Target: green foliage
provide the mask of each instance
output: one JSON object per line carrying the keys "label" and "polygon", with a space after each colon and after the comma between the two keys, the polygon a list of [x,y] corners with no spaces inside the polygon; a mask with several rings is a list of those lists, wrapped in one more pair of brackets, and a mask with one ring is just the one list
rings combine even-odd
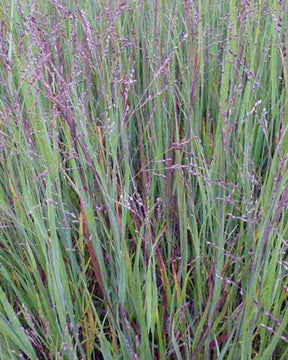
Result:
{"label": "green foliage", "polygon": [[246,360],[286,359],[288,355],[287,269],[288,219],[288,79],[287,75],[288,5],[287,1],[147,1],[0,0],[0,359],[205,359]]}

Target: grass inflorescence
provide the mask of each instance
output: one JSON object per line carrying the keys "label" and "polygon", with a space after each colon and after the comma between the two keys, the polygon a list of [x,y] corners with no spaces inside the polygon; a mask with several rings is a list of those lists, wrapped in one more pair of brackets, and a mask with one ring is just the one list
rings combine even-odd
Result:
{"label": "grass inflorescence", "polygon": [[111,359],[264,360],[288,358],[288,257],[288,70],[288,2],[272,0],[169,1],[161,0],[119,1],[51,0],[0,0],[0,359]]}

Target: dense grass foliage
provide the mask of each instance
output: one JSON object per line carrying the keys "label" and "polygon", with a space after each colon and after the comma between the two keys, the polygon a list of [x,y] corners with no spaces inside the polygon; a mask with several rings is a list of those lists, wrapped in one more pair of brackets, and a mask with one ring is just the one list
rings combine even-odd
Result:
{"label": "dense grass foliage", "polygon": [[0,0],[0,359],[111,359],[264,360],[288,358],[288,258],[288,56],[288,2],[277,0],[198,0],[135,0],[120,2],[113,0]]}

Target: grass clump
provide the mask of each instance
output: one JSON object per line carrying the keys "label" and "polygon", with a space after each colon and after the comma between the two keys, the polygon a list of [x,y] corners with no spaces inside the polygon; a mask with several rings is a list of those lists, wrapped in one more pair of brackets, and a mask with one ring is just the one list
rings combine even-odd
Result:
{"label": "grass clump", "polygon": [[288,151],[287,2],[283,1],[146,1],[45,1],[1,0],[0,5],[0,161],[0,359],[7,359],[242,359],[288,359],[287,267],[288,217],[287,211]]}

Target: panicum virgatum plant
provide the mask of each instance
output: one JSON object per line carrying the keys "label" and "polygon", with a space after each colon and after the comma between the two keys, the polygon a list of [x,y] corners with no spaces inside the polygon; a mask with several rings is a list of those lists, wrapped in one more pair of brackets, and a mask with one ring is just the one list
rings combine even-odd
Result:
{"label": "panicum virgatum plant", "polygon": [[0,359],[104,359],[271,360],[288,359],[288,224],[288,15],[288,2],[277,0],[198,0],[126,0],[0,0]]}

